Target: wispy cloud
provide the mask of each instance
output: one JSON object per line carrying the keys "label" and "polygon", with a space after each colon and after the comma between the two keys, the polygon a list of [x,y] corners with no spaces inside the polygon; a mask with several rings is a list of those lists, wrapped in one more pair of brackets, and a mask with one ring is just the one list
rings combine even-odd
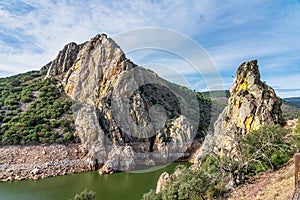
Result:
{"label": "wispy cloud", "polygon": [[[53,58],[59,49],[65,44],[72,41],[79,42],[83,42],[98,33],[104,32],[112,35],[124,31],[130,30],[134,28],[149,26],[155,26],[171,28],[176,30],[183,31],[189,34],[195,34],[198,21],[202,19],[197,17],[201,12],[197,9],[193,8],[194,1],[190,3],[165,1],[166,2],[134,1],[81,1],[21,1],[4,0],[0,5],[0,26],[1,30],[0,39],[6,46],[8,50],[3,53],[7,55],[7,51],[11,54],[16,54],[25,56],[29,52],[33,54],[43,54],[43,60],[35,60],[35,63],[28,61],[26,65],[36,68],[47,62],[49,58]],[[2,60],[0,67],[4,65]],[[7,65],[11,61],[7,61]]]}
{"label": "wispy cloud", "polygon": [[[104,32],[111,35],[141,27],[158,27],[174,29],[191,37],[205,47],[214,62],[224,78],[225,86],[229,85],[231,80],[230,74],[234,75],[236,69],[241,62],[251,59],[258,59],[261,67],[262,76],[269,80],[275,80],[293,73],[293,86],[300,88],[300,83],[298,79],[300,72],[298,67],[300,48],[300,24],[298,20],[300,16],[300,1],[293,0],[289,1],[281,0],[275,2],[271,0],[255,0],[247,3],[237,0],[228,0],[221,2],[216,0],[166,1],[147,0],[125,1],[104,1],[84,0],[72,1],[62,0],[58,1],[54,0],[49,1],[35,0],[1,0],[0,5],[0,70],[12,73],[23,72],[34,69],[38,69],[56,56],[57,52],[67,43],[73,41],[80,43],[85,41],[97,34]],[[156,63],[164,65],[168,63],[174,65],[176,70],[181,70],[188,75],[189,71],[184,67],[179,67],[182,63],[177,64],[176,59],[172,61],[170,56],[165,59],[159,58]],[[290,88],[292,86],[277,82],[278,86]]]}

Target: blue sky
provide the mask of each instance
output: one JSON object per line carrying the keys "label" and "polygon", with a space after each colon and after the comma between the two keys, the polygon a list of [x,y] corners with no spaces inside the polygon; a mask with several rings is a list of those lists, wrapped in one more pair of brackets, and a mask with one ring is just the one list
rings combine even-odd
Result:
{"label": "blue sky", "polygon": [[[0,75],[4,76],[38,69],[48,62],[54,59],[60,49],[67,43],[72,41],[81,43],[100,33],[106,33],[111,36],[138,28],[151,27],[168,28],[179,32],[200,44],[208,54],[221,75],[225,89],[231,85],[233,76],[239,64],[247,60],[258,59],[262,79],[272,86],[281,97],[300,96],[300,38],[300,1],[292,0],[255,0],[246,2],[241,0],[230,0],[158,1],[154,0],[150,1],[104,1],[82,0],[73,1],[61,0],[57,1],[31,0],[0,0]],[[204,90],[203,85],[199,83],[199,77],[181,61],[173,56],[151,50],[131,53],[126,56],[141,66],[148,63],[154,63],[158,66],[166,66],[183,75],[188,81],[193,89]],[[172,74],[164,73],[164,77],[174,81]],[[151,64],[150,68],[154,68]]]}

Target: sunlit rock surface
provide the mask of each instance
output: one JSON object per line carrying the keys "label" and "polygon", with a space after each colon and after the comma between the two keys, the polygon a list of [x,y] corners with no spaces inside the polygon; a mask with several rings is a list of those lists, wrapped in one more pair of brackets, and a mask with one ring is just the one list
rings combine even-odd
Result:
{"label": "sunlit rock surface", "polygon": [[193,92],[163,79],[153,72],[136,65],[126,58],[120,47],[110,38],[103,34],[96,36],[89,41],[79,45],[72,43],[68,44],[59,53],[56,59],[47,65],[48,71],[46,78],[55,79],[59,87],[74,101],[73,109],[76,128],[76,133],[89,152],[89,157],[105,169],[103,173],[109,173],[116,170],[129,170],[134,169],[136,165],[145,164],[152,165],[156,163],[173,161],[184,155],[197,133],[199,122],[199,108],[198,101]]}
{"label": "sunlit rock surface", "polygon": [[219,116],[214,126],[214,134],[209,134],[206,138],[197,156],[198,160],[212,152],[219,154],[219,153],[234,152],[232,145],[232,141],[235,140],[235,137],[240,137],[252,130],[256,130],[263,125],[274,125],[283,123],[282,113],[281,108],[282,100],[276,96],[274,89],[267,85],[261,81],[258,67],[256,59],[251,61],[242,63],[237,70],[233,83],[230,90],[231,95],[228,101],[228,105]]}

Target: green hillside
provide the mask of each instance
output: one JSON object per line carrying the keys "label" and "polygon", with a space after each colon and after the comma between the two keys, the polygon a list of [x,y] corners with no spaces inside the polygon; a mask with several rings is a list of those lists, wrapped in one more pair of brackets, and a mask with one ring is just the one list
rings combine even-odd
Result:
{"label": "green hillside", "polygon": [[72,102],[64,95],[48,80],[43,79],[44,75],[38,71],[32,71],[26,73],[0,79],[0,145],[17,144],[53,143],[75,142],[74,138],[72,134],[74,127],[71,110]]}

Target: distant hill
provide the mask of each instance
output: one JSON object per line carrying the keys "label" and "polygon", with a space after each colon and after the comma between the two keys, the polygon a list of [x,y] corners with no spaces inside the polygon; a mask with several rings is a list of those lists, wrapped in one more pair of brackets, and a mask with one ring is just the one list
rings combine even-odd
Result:
{"label": "distant hill", "polygon": [[211,91],[201,92],[202,95],[208,97],[215,98],[219,98],[224,97],[228,98],[230,97],[230,93],[229,90],[213,90]]}
{"label": "distant hill", "polygon": [[294,97],[290,98],[284,98],[283,100],[288,104],[295,107],[299,107],[300,109],[300,97]]}

